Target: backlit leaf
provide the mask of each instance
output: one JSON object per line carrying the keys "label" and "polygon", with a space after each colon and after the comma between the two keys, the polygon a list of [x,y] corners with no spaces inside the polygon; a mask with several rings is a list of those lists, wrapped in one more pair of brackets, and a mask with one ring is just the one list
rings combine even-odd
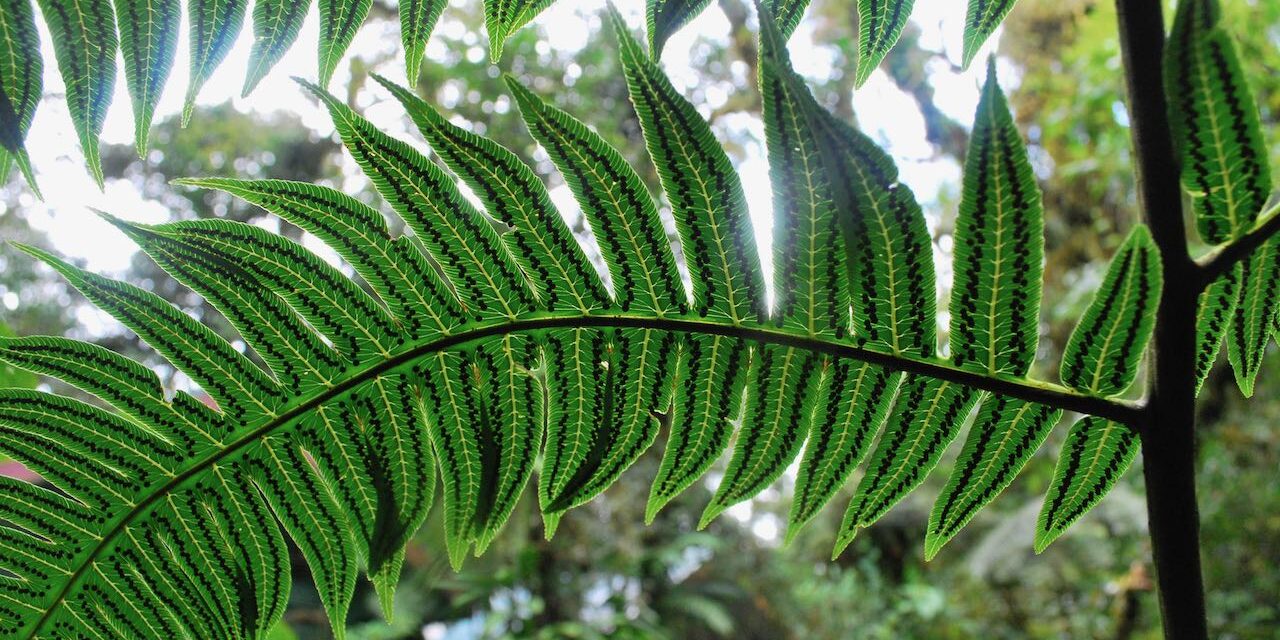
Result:
{"label": "backlit leaf", "polygon": [[1138,368],[1155,324],[1156,311],[1162,288],[1159,253],[1148,229],[1143,225],[1136,226],[1112,260],[1102,283],[1066,345],[1062,359],[1061,378],[1067,386],[1079,391],[1102,396],[1114,396],[1127,390],[1137,376]]}
{"label": "backlit leaf", "polygon": [[1138,439],[1130,428],[1096,417],[1084,417],[1072,426],[1065,441],[1037,523],[1034,545],[1037,554],[1043,550],[1106,495],[1131,464],[1138,451]]}
{"label": "backlit leaf", "polygon": [[66,87],[68,108],[90,172],[101,189],[103,180],[99,148],[99,139],[111,99],[116,73],[117,38],[114,13],[109,0],[39,0],[41,11],[49,27],[59,68]]}

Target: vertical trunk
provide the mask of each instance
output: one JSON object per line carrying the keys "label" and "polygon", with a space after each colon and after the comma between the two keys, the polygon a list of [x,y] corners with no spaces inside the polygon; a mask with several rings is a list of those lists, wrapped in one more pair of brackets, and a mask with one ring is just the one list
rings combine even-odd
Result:
{"label": "vertical trunk", "polygon": [[1196,640],[1207,638],[1198,535],[1199,531],[1195,484],[1195,390],[1194,386],[1195,316],[1201,278],[1187,250],[1177,163],[1172,142],[1163,87],[1162,55],[1164,43],[1164,25],[1160,0],[1117,0],[1120,36],[1125,71],[1140,205],[1162,254],[1165,283],[1154,340],[1154,360],[1149,390],[1149,407],[1143,426],[1142,446],[1150,532],[1165,638]]}

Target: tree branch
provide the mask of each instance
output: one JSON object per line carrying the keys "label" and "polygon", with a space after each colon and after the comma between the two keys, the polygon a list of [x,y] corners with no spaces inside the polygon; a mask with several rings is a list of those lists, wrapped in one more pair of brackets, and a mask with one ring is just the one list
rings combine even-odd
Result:
{"label": "tree branch", "polygon": [[1238,262],[1248,257],[1256,249],[1280,231],[1280,202],[1277,202],[1259,216],[1259,221],[1251,231],[1203,256],[1198,262],[1200,270],[1201,286],[1207,286],[1231,268]]}

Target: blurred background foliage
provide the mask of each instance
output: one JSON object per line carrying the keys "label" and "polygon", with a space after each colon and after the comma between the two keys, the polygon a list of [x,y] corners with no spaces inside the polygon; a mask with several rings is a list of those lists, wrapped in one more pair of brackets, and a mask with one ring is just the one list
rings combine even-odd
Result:
{"label": "blurred background foliage", "polygon": [[[530,494],[489,552],[455,575],[447,566],[439,522],[430,520],[413,542],[393,624],[386,625],[366,584],[351,612],[349,637],[358,639],[589,638],[755,639],[792,638],[1157,638],[1160,624],[1150,576],[1140,469],[1135,468],[1102,505],[1038,558],[1031,551],[1032,528],[1063,432],[1059,429],[1012,487],[930,564],[921,559],[929,503],[949,471],[949,460],[933,474],[930,487],[916,492],[833,562],[829,552],[847,495],[839,498],[789,546],[781,546],[791,477],[698,533],[694,524],[710,493],[699,485],[668,507],[651,527],[642,526],[645,497],[661,453],[658,444],[605,495],[567,515],[553,541],[546,541]],[[1054,379],[1061,348],[1107,260],[1136,215],[1114,9],[1106,0],[1021,0],[999,37],[1002,79],[1029,146],[1046,201],[1046,277],[1039,376]],[[1221,369],[1208,381],[1202,403],[1199,487],[1212,635],[1217,638],[1275,638],[1280,613],[1280,358],[1270,358],[1254,401],[1243,402]],[[554,22],[541,21],[517,34],[496,68],[484,56],[480,2],[469,0],[447,9],[417,88],[427,98],[525,157],[555,186],[561,179],[529,139],[502,84],[499,69],[516,74],[536,90],[597,127],[658,190],[615,58],[613,41],[594,16],[583,48],[569,51],[547,44],[561,37]],[[187,130],[172,119],[157,123],[152,152],[141,162],[128,144],[105,148],[104,163],[110,182],[123,181],[179,218],[217,216],[255,222],[307,242],[300,232],[224,196],[170,188],[175,176],[230,174],[323,182],[380,205],[332,137],[287,114],[244,112],[228,104],[204,108]],[[947,256],[968,124],[946,101],[945,72],[956,69],[956,53],[939,47],[918,14],[881,70],[918,113],[929,153],[898,159],[951,167],[929,209],[939,255]],[[720,0],[708,11],[724,13],[728,33],[696,39],[686,54],[697,75],[685,93],[704,110],[736,161],[761,146],[755,78],[755,13],[744,0]],[[0,246],[0,332],[62,334],[91,339],[149,363],[173,388],[189,384],[129,333],[99,317],[50,273]],[[1280,170],[1280,139],[1273,135],[1280,111],[1280,1],[1224,1]],[[857,22],[854,0],[814,0],[804,24],[831,72],[809,79],[826,105],[847,120],[857,115],[851,75]],[[330,632],[303,563],[295,562],[294,595],[276,638],[326,638]],[[218,313],[139,255],[124,277],[154,290],[234,339]],[[345,99],[363,109],[369,73],[386,73],[400,52],[354,49]],[[0,237],[39,244],[47,240],[27,223],[21,183],[10,182],[1,201]],[[395,6],[377,0],[370,29],[395,29]],[[36,379],[0,368],[0,386],[34,386]]]}

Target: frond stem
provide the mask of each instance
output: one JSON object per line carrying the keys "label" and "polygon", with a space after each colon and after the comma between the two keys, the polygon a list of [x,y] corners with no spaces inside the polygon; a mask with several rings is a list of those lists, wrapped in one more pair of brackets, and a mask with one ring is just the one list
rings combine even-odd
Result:
{"label": "frond stem", "polygon": [[1252,230],[1240,237],[1215,249],[1198,260],[1201,288],[1206,287],[1242,260],[1250,256],[1252,252],[1280,231],[1280,202],[1276,202],[1259,216],[1259,220]]}

